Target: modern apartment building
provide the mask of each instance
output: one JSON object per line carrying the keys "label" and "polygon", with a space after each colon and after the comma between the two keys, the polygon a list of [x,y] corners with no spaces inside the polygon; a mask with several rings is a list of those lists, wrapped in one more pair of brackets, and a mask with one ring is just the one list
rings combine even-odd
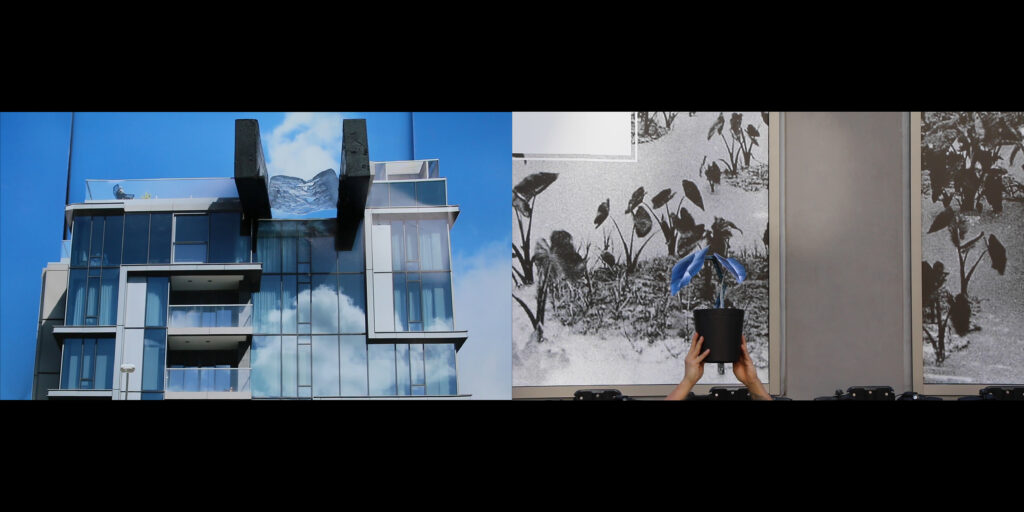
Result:
{"label": "modern apartment building", "polygon": [[35,399],[331,399],[389,397],[458,397],[456,354],[469,335],[457,329],[453,303],[449,233],[460,211],[450,203],[437,160],[369,162],[365,120],[344,120],[341,176],[322,172],[331,188],[320,183],[291,190],[291,200],[328,200],[337,207],[300,218],[273,218],[274,203],[256,120],[236,120],[234,178],[139,180],[87,180],[87,200],[66,206],[65,215],[71,235],[63,244],[61,262],[49,263],[43,272],[34,384]]}

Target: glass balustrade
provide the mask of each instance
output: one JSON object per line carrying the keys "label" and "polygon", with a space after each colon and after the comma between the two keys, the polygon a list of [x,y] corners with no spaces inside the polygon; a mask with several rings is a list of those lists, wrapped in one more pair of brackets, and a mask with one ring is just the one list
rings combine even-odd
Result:
{"label": "glass balustrade", "polygon": [[168,310],[168,326],[172,328],[228,327],[248,327],[252,325],[252,304],[243,305],[169,305]]}
{"label": "glass balustrade", "polygon": [[238,194],[233,178],[171,178],[149,179],[86,179],[86,200],[134,200],[188,198],[237,198]]}
{"label": "glass balustrade", "polygon": [[62,240],[60,262],[63,263],[70,263],[72,251],[72,240]]}
{"label": "glass balustrade", "polygon": [[447,205],[446,178],[409,181],[376,181],[372,184],[367,201],[367,207],[373,208],[390,207],[404,207],[443,206]]}
{"label": "glass balustrade", "polygon": [[177,366],[166,369],[166,392],[250,392],[250,368],[233,368],[224,366],[212,367],[190,367]]}

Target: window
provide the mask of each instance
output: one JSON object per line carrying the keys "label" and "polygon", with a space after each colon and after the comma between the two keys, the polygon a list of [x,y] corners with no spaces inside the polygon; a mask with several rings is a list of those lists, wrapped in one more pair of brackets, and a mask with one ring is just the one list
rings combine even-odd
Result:
{"label": "window", "polygon": [[164,277],[152,276],[147,278],[145,320],[145,326],[150,327],[162,327],[166,326],[167,312],[167,301],[169,289],[169,277]]}
{"label": "window", "polygon": [[113,383],[113,364],[115,340],[111,338],[88,339],[70,338],[64,341],[61,371],[60,389],[86,389],[105,390],[112,389]]}
{"label": "window", "polygon": [[253,336],[251,369],[252,375],[252,396],[257,398],[274,397],[282,397],[281,383],[282,379],[282,351],[281,336]]}
{"label": "window", "polygon": [[340,340],[340,366],[341,386],[340,395],[345,396],[364,396],[368,394],[367,357],[367,343],[364,335],[341,335]]}
{"label": "window", "polygon": [[175,226],[174,263],[205,263],[207,259],[207,244],[209,240],[209,217],[205,215],[191,215],[175,215]]}
{"label": "window", "polygon": [[338,336],[312,336],[313,382],[313,396],[338,396],[341,392],[341,377],[338,353]]}
{"label": "window", "polygon": [[427,395],[444,396],[457,394],[455,351],[454,344],[370,344],[368,348],[369,364],[369,390],[371,396],[406,396],[410,395],[417,396]]}
{"label": "window", "polygon": [[392,396],[397,394],[395,348],[395,344],[370,344],[368,348],[369,370],[369,395],[374,396]]}
{"label": "window", "polygon": [[209,214],[179,214],[174,217],[175,226],[174,237],[174,263],[235,263],[248,262],[250,258],[250,238],[248,234],[248,224],[242,221],[240,212],[213,212]]}
{"label": "window", "polygon": [[[454,331],[449,252],[448,225],[445,219],[392,218],[375,221],[379,226],[385,226],[380,239],[375,238],[375,251],[391,254],[390,268],[378,269],[391,272],[391,290],[379,289],[376,293],[390,293],[394,310],[394,331]],[[386,246],[388,239],[391,246]],[[385,327],[384,332],[391,330]]]}
{"label": "window", "polygon": [[250,262],[250,238],[247,225],[242,221],[240,212],[216,212],[209,215],[210,222],[209,233],[209,263],[237,263]]}
{"label": "window", "polygon": [[116,324],[118,287],[122,248],[123,216],[118,215],[75,216],[73,227],[71,268],[69,274],[67,301],[66,325],[98,325],[111,326]]}
{"label": "window", "polygon": [[170,263],[171,237],[171,230],[172,214],[168,213],[150,214],[149,258],[148,262],[152,264],[165,263]]}
{"label": "window", "polygon": [[149,232],[150,214],[125,214],[125,227],[123,261],[126,264],[143,264],[148,262]]}
{"label": "window", "polygon": [[457,394],[456,363],[456,352],[453,344],[424,344],[424,361],[426,381],[426,395],[452,395]]}
{"label": "window", "polygon": [[144,342],[142,376],[142,391],[162,391],[165,371],[166,339],[166,329],[145,329]]}

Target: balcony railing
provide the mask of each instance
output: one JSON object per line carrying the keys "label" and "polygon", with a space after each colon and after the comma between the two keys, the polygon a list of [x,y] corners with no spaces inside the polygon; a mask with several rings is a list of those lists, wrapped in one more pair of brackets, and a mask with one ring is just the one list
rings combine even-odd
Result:
{"label": "balcony railing", "polygon": [[372,185],[366,204],[368,208],[393,207],[444,206],[448,205],[446,190],[446,178],[429,179],[404,181],[375,181]]}
{"label": "balcony railing", "polygon": [[250,368],[238,368],[189,367],[185,368],[166,368],[166,386],[165,391],[170,392],[246,392],[250,391]]}
{"label": "balcony railing", "polygon": [[69,263],[71,256],[71,248],[72,240],[62,240],[60,262],[63,263]]}
{"label": "balcony railing", "polygon": [[172,328],[230,327],[247,327],[252,325],[252,304],[243,305],[169,305],[168,310],[168,326]]}
{"label": "balcony railing", "polygon": [[239,196],[233,178],[168,178],[164,179],[126,179],[114,180],[86,179],[86,200],[132,200],[155,199],[198,198],[235,198]]}
{"label": "balcony railing", "polygon": [[370,165],[374,173],[374,181],[424,179],[439,178],[439,162],[436,158],[426,160],[397,161],[383,162],[375,162],[371,161]]}

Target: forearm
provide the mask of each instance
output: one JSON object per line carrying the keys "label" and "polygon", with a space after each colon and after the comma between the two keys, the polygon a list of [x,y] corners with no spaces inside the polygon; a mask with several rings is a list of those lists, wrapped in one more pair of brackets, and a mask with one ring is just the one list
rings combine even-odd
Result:
{"label": "forearm", "polygon": [[748,390],[753,400],[772,400],[772,398],[759,379],[755,378],[750,381],[747,385]]}
{"label": "forearm", "polygon": [[666,400],[683,400],[687,398],[694,385],[695,384],[685,377],[667,397],[666,395]]}

